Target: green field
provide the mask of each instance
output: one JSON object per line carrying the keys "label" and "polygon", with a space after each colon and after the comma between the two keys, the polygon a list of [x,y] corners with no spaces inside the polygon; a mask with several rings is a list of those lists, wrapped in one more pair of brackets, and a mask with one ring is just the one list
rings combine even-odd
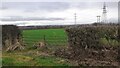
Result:
{"label": "green field", "polygon": [[23,33],[24,40],[23,38],[24,42],[25,43],[30,46],[40,41],[46,41],[44,42],[48,44],[46,45],[66,45],[67,43],[67,37],[66,33],[64,29],[41,29],[37,30],[23,30],[22,35]]}
{"label": "green field", "polygon": [[[23,40],[26,45],[26,47],[29,47],[25,49],[27,50],[19,51],[17,51],[9,53],[8,52],[4,52],[2,58],[3,58],[2,60],[3,66],[71,66],[72,64],[70,62],[69,63],[67,59],[61,58],[51,55],[51,52],[55,51],[53,50],[58,48],[55,47],[62,47],[62,45],[64,45],[63,48],[66,45],[67,41],[67,36],[65,31],[63,30],[65,29],[41,29],[37,30],[24,30],[23,29],[22,34],[24,38]],[[33,44],[37,42],[40,41],[46,41],[44,42],[48,44],[47,48],[48,47],[49,49],[41,50],[43,49],[28,49],[33,47],[30,47],[34,45]],[[53,48],[49,48],[49,45],[50,47],[54,47]],[[56,45],[58,46],[55,46]]]}
{"label": "green field", "polygon": [[[52,52],[56,50],[53,49],[58,49],[55,47],[65,47],[66,44],[67,46],[67,37],[66,33],[64,29],[41,29],[37,30],[24,30],[22,31],[23,39],[23,40],[26,45],[25,50],[21,51],[17,51],[8,53],[9,52],[3,52],[2,60],[3,66],[71,66],[72,64],[66,59],[61,58],[51,55]],[[47,42],[47,47],[50,49],[31,49],[33,45],[34,44],[40,41],[45,41],[46,44]]]}

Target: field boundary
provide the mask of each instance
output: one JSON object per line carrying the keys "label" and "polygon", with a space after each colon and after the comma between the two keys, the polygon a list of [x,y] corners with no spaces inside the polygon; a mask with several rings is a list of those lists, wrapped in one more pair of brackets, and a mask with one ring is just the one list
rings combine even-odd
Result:
{"label": "field boundary", "polygon": [[[62,36],[49,36],[49,37],[45,35],[41,36],[24,36],[22,37],[23,39],[24,44],[28,45],[31,44],[33,45],[39,42],[43,42],[47,44],[45,45],[68,45],[68,41],[67,37],[60,35]],[[34,37],[35,39],[33,39]],[[36,37],[37,38],[35,38],[35,37]],[[28,41],[30,42],[27,42]]]}

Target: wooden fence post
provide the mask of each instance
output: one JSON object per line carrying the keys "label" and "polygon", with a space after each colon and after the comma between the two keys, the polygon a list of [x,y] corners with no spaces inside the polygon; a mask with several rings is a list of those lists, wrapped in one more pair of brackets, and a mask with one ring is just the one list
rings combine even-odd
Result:
{"label": "wooden fence post", "polygon": [[46,40],[45,42],[46,38],[45,40],[45,34],[43,37],[44,44],[46,45]]}

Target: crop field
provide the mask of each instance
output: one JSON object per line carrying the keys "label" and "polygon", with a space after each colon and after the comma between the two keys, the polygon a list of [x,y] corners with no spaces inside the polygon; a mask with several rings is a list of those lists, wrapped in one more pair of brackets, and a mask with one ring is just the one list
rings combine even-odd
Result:
{"label": "crop field", "polygon": [[23,33],[23,37],[24,43],[25,43],[30,46],[34,45],[36,43],[41,41],[42,43],[43,41],[48,45],[66,45],[67,43],[67,37],[66,33],[64,29],[39,29],[37,30],[23,30],[22,35]]}
{"label": "crop field", "polygon": [[[12,66],[10,65],[15,66],[70,66],[74,64],[70,62],[72,61],[69,61],[66,59],[54,56],[51,55],[51,52],[55,50],[52,49],[52,51],[49,49],[41,50],[43,49],[29,49],[25,48],[27,49],[22,51],[17,51],[9,53],[8,52],[4,52],[2,58],[4,59],[2,60],[3,66]],[[67,41],[67,36],[65,31],[63,30],[65,29],[41,29],[37,30],[24,30],[22,31],[23,39],[24,43],[28,46],[25,47],[32,48],[31,46],[37,42],[41,41],[45,41],[48,45],[47,47],[49,47],[49,45],[55,49],[57,48],[55,47],[59,47],[63,46],[64,47],[66,45]]]}

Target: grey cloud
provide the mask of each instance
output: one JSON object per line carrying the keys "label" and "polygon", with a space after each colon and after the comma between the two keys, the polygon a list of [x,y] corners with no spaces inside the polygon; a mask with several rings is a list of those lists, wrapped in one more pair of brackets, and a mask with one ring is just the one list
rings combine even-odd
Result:
{"label": "grey cloud", "polygon": [[2,5],[2,9],[6,9],[4,8],[9,9],[18,9],[28,11],[28,12],[31,11],[41,10],[42,12],[42,10],[51,11],[57,11],[64,10],[68,8],[69,8],[69,4],[65,2],[3,2]]}
{"label": "grey cloud", "polygon": [[[71,4],[71,8],[78,8],[82,10],[83,9],[96,9],[94,8],[102,9],[103,7],[104,2],[76,2],[78,3],[75,2],[73,3],[69,3]],[[116,2],[106,2],[106,6],[111,9],[116,8],[118,8],[118,3]]]}
{"label": "grey cloud", "polygon": [[114,18],[110,18],[109,21],[110,22],[114,23],[118,23],[118,19]]}
{"label": "grey cloud", "polygon": [[[62,11],[69,9],[76,8],[81,10],[88,9],[96,9],[94,8],[102,9],[103,5],[103,2],[4,2],[3,2],[1,7],[0,5],[0,9],[5,10],[13,9],[17,10],[21,10],[25,12],[33,12],[34,14],[34,11],[37,15],[36,11],[45,11],[49,13],[50,12],[59,11],[63,12]],[[15,16],[8,16],[4,18],[2,18],[2,21],[27,21],[34,20],[32,21],[41,20],[48,20],[46,21],[53,20],[64,20],[64,18],[43,18],[35,17],[23,18],[27,16],[23,15],[23,17],[19,16],[16,14]],[[116,2],[106,2],[106,4],[109,9],[115,10],[119,7],[117,5],[119,4]],[[112,21],[116,21],[115,19],[111,19]],[[11,18],[6,18],[9,17]],[[12,15],[12,13],[10,14]],[[39,15],[39,12],[38,13]]]}
{"label": "grey cloud", "polygon": [[[83,9],[89,9],[98,8],[102,9],[103,5],[103,2],[3,2],[2,5],[2,7],[0,8],[5,9],[17,9],[22,10],[26,12],[33,12],[38,10],[42,11],[46,11],[48,12],[51,11],[49,12],[54,11],[61,11],[71,8],[77,8],[82,10]],[[107,7],[110,8],[118,8],[118,3],[116,2],[106,2]]]}
{"label": "grey cloud", "polygon": [[1,18],[1,21],[45,21],[43,20],[47,21],[51,21],[60,20],[66,20],[63,18],[45,18],[33,17],[24,18],[19,16],[18,17],[16,16],[17,17],[12,16],[14,17],[5,18]]}

